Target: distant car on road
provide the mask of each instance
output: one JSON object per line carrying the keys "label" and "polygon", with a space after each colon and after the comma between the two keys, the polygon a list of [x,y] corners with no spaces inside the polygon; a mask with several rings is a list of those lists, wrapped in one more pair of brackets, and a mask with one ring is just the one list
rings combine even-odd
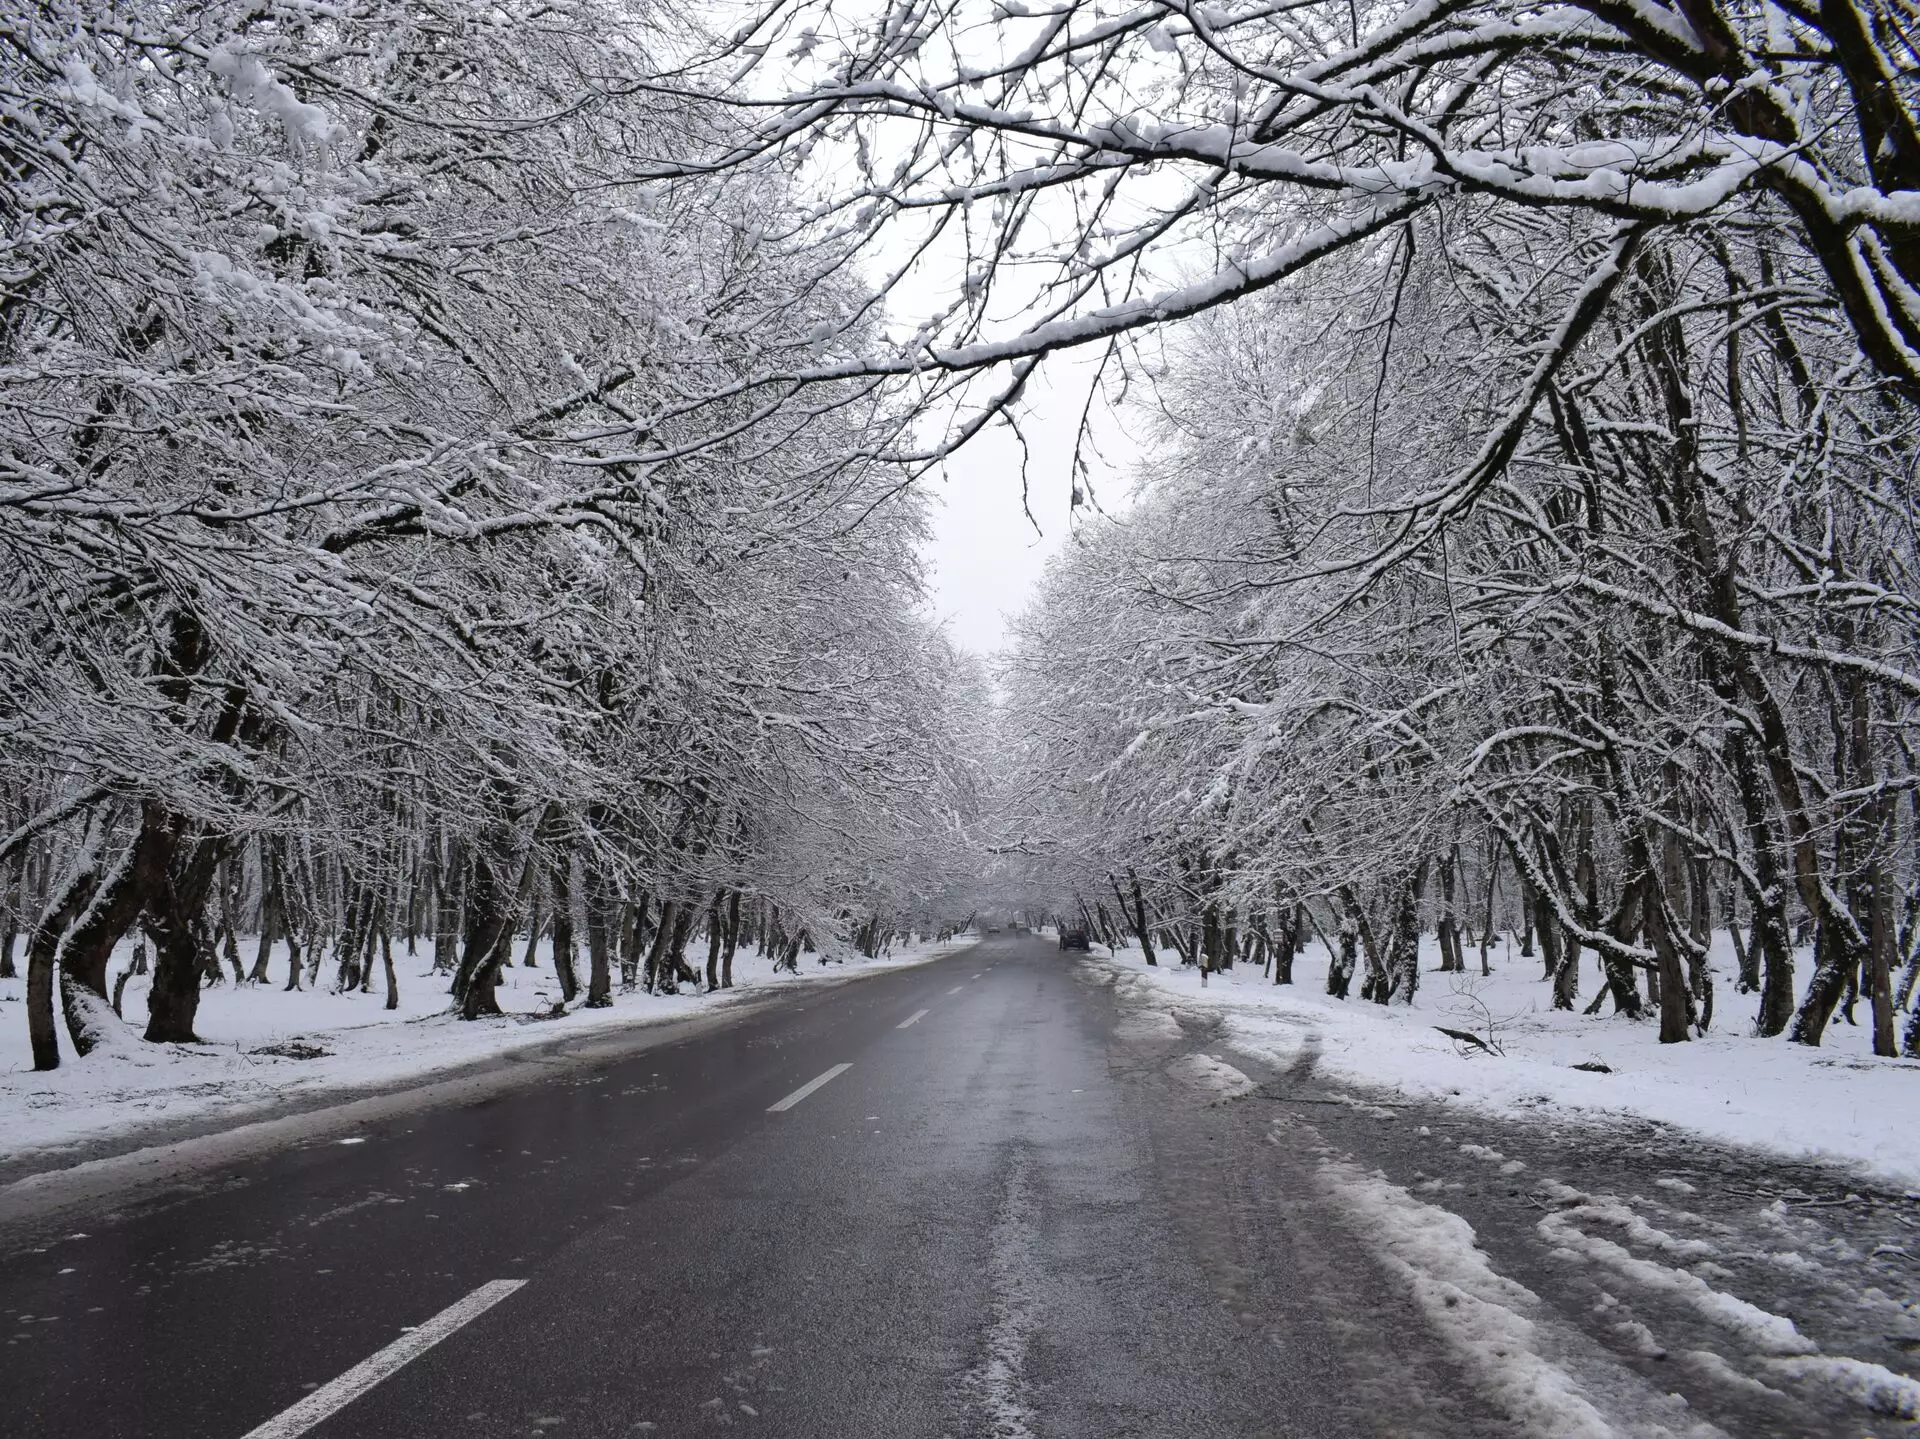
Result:
{"label": "distant car on road", "polygon": [[1077,928],[1064,928],[1059,931],[1059,949],[1063,951],[1076,950],[1090,952],[1090,943],[1086,930]]}

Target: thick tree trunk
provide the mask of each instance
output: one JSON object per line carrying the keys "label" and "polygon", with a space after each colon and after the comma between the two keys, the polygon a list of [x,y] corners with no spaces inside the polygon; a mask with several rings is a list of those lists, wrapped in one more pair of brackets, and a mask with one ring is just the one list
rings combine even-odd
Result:
{"label": "thick tree trunk", "polygon": [[80,918],[100,886],[101,850],[106,841],[104,822],[96,815],[89,818],[86,833],[58,891],[53,895],[29,937],[27,953],[27,1014],[30,1045],[36,1071],[49,1071],[59,1068],[60,1056],[54,1009],[57,961],[61,943],[68,929]]}
{"label": "thick tree trunk", "polygon": [[1529,928],[1538,938],[1547,977],[1552,983],[1552,1008],[1571,1011],[1575,1008],[1578,992],[1579,950],[1577,946],[1564,946],[1565,931],[1545,894],[1529,886],[1528,892],[1534,903],[1534,913],[1529,918]]}
{"label": "thick tree trunk", "polygon": [[740,892],[736,890],[730,894],[727,913],[725,940],[721,968],[721,988],[733,987],[733,962],[740,931]]}
{"label": "thick tree trunk", "polygon": [[0,979],[18,979],[15,954],[22,925],[29,922],[26,914],[27,898],[26,878],[30,864],[31,846],[23,848],[8,865],[9,880],[5,897],[4,915],[0,915]]}
{"label": "thick tree trunk", "polygon": [[691,904],[680,906],[665,959],[676,984],[698,984],[700,975],[688,965],[684,956],[684,948],[698,913],[697,909]]}
{"label": "thick tree trunk", "polygon": [[1402,887],[1394,923],[1387,992],[1379,998],[1382,1003],[1392,1000],[1411,1005],[1414,1001],[1419,979],[1419,908],[1426,881],[1429,861],[1423,858]]}
{"label": "thick tree trunk", "polygon": [[1819,920],[1816,930],[1814,972],[1800,1006],[1794,1015],[1788,1036],[1791,1042],[1817,1047],[1823,1038],[1825,1028],[1846,989],[1850,970],[1857,974],[1859,959],[1842,934],[1839,918],[1830,915]]}
{"label": "thick tree trunk", "polygon": [[625,903],[618,906],[616,919],[609,930],[619,968],[622,992],[630,992],[641,985],[641,961],[645,948],[649,897],[643,892],[637,904]]}
{"label": "thick tree trunk", "polygon": [[434,914],[434,939],[433,972],[451,974],[458,964],[458,940],[463,918],[458,876],[460,865],[458,847],[448,840],[437,869]]}
{"label": "thick tree trunk", "polygon": [[1659,988],[1658,1008],[1661,1044],[1685,1042],[1691,1039],[1692,1002],[1691,995],[1669,919],[1664,894],[1655,875],[1649,872],[1642,877],[1643,928],[1654,947],[1658,962]]}
{"label": "thick tree trunk", "polygon": [[386,988],[385,1009],[389,1011],[396,1010],[399,1006],[399,994],[395,967],[391,945],[391,936],[383,930],[380,939],[380,945]]}
{"label": "thick tree trunk", "polygon": [[203,837],[189,846],[182,843],[177,831],[171,824],[174,860],[168,868],[168,881],[147,902],[144,921],[155,946],[154,973],[148,992],[149,1019],[144,1037],[151,1042],[199,1043],[195,1023],[202,979],[212,947],[203,918],[221,847],[217,840]]}
{"label": "thick tree trunk", "polygon": [[1144,963],[1149,966],[1158,967],[1150,935],[1150,930],[1140,884],[1134,867],[1128,866],[1129,892],[1132,903],[1132,912],[1135,928],[1142,947]]}
{"label": "thick tree trunk", "polygon": [[1441,953],[1441,970],[1445,972],[1465,972],[1464,955],[1455,903],[1456,879],[1458,867],[1458,846],[1451,853],[1442,858],[1440,867],[1441,887],[1440,913],[1437,922],[1438,940]]}
{"label": "thick tree trunk", "polygon": [[[28,1029],[36,1069],[54,1069],[60,1061],[53,1033],[52,1003],[57,967],[63,1014],[77,1056],[87,1055],[100,1040],[100,1013],[110,1007],[106,983],[107,967],[113,946],[135,920],[148,896],[163,885],[172,836],[157,809],[143,809],[141,828],[130,847],[108,868],[101,857],[107,841],[105,819],[91,817],[81,850],[61,892],[31,936],[28,951]],[[88,1002],[88,994],[100,1001],[98,1007]]]}
{"label": "thick tree trunk", "polygon": [[609,1008],[612,1003],[612,958],[610,952],[607,899],[604,880],[589,859],[588,863],[586,916],[589,962],[589,980],[585,1008]]}
{"label": "thick tree trunk", "polygon": [[[1867,985],[1872,1007],[1873,1051],[1876,1056],[1893,1057],[1897,1055],[1891,982],[1894,929],[1892,911],[1891,878],[1877,853],[1868,881],[1872,886]],[[1891,818],[1892,802],[1883,796],[1879,806]]]}
{"label": "thick tree trunk", "polygon": [[500,869],[511,864],[506,852],[506,835],[500,834],[492,847],[478,846],[469,863],[466,879],[466,925],[461,958],[454,977],[453,992],[461,1018],[468,1020],[502,1013],[496,994],[502,964],[510,947],[511,893]]}
{"label": "thick tree trunk", "polygon": [[677,993],[677,981],[674,969],[666,963],[666,952],[678,923],[679,904],[673,900],[665,900],[661,905],[653,940],[646,957],[644,969],[644,982],[647,993]]}
{"label": "thick tree trunk", "polygon": [[221,929],[221,953],[232,972],[234,984],[237,988],[246,982],[246,973],[241,961],[234,916],[233,889],[234,880],[229,862],[223,860],[216,875],[215,891],[218,899],[218,912]]}
{"label": "thick tree trunk", "polygon": [[1490,840],[1488,848],[1486,901],[1483,927],[1479,941],[1480,972],[1483,977],[1491,976],[1489,952],[1495,932],[1495,907],[1498,888],[1499,869],[1503,852],[1496,838]]}
{"label": "thick tree trunk", "polygon": [[1331,952],[1326,990],[1329,995],[1344,1000],[1349,998],[1351,981],[1358,959],[1359,928],[1352,914],[1343,908],[1337,930],[1337,948]]}
{"label": "thick tree trunk", "polygon": [[1301,906],[1282,906],[1279,912],[1279,931],[1273,938],[1273,977],[1275,985],[1289,985],[1293,983],[1293,967],[1299,939],[1298,930],[1301,924]]}
{"label": "thick tree trunk", "polygon": [[707,911],[707,934],[708,948],[705,977],[706,990],[711,993],[720,987],[719,965],[723,943],[723,926],[720,903],[722,891],[716,891]]}
{"label": "thick tree trunk", "polygon": [[252,968],[247,977],[249,984],[264,984],[269,982],[269,963],[279,921],[279,906],[272,868],[270,852],[266,843],[261,844],[261,897],[260,901],[261,927]]}
{"label": "thick tree trunk", "polygon": [[579,982],[575,967],[572,901],[571,850],[561,846],[556,852],[552,868],[551,881],[553,901],[552,934],[554,968],[564,1004],[571,1004],[579,993]]}
{"label": "thick tree trunk", "polygon": [[[376,901],[364,941],[359,969],[360,976],[359,993],[372,993],[376,947],[387,942],[389,935],[386,901],[382,898]],[[503,963],[511,958],[506,952],[510,939],[510,932],[502,938]]]}
{"label": "thick tree trunk", "polygon": [[1711,1028],[1714,1005],[1714,990],[1710,960],[1712,937],[1711,872],[1709,860],[1703,856],[1695,856],[1687,871],[1691,886],[1691,899],[1688,922],[1690,945],[1687,956],[1688,984],[1697,1009],[1695,1020],[1700,1034]]}
{"label": "thick tree trunk", "polygon": [[85,913],[60,942],[59,957],[63,1015],[77,1056],[86,1056],[102,1039],[103,1010],[109,1008],[106,978],[112,948],[137,918],[150,893],[164,881],[167,846],[166,836],[144,824],[130,851],[93,896]]}

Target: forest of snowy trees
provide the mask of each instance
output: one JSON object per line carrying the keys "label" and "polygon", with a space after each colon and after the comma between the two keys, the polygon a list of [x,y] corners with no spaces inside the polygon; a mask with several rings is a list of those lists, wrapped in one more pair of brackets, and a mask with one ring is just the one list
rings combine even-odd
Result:
{"label": "forest of snowy trees", "polygon": [[[1655,1012],[1665,1041],[1729,1017],[1815,1044],[1837,1007],[1865,997],[1880,1054],[1919,1051],[1920,892],[1915,467],[1920,448],[1920,22],[1901,0],[1155,1],[884,0],[855,10],[804,0],[695,17],[612,0],[51,4],[7,8],[0,339],[4,961],[25,966],[36,1063],[87,1050],[113,1018],[110,955],[131,934],[152,952],[146,1037],[187,1040],[203,983],[368,984],[397,936],[430,936],[462,1014],[486,1013],[514,931],[550,933],[566,995],[690,980],[684,945],[856,943],[963,919],[983,852],[1106,928],[1208,965],[1277,955],[1317,926],[1369,999],[1412,1000],[1422,930],[1459,966],[1469,935],[1525,930],[1560,1004]],[[1091,355],[1108,399],[1154,417],[1136,503],[1105,514],[1082,469],[1030,481],[1072,488],[1082,522],[1003,658],[1004,712],[989,725],[989,679],[925,615],[919,478],[985,424],[1015,424],[1036,366],[1068,346]],[[1711,987],[1707,942],[1732,928],[1744,1005]],[[288,956],[277,975],[238,957],[239,931]]]}
{"label": "forest of snowy trees", "polygon": [[[1285,978],[1296,946],[1321,934],[1334,952],[1329,992],[1411,1002],[1420,979],[1420,934],[1438,932],[1442,969],[1502,928],[1539,953],[1555,1007],[1657,1014],[1661,1040],[1682,1040],[1719,1018],[1815,1045],[1838,1006],[1869,1005],[1876,1053],[1920,1054],[1920,916],[1915,464],[1920,452],[1920,144],[1910,6],[1497,4],[1342,7],[1203,6],[1098,19],[1049,7],[1046,36],[958,113],[1052,148],[1000,176],[1009,244],[1033,189],[1080,185],[1080,227],[1049,242],[1055,295],[1099,292],[1104,307],[1056,323],[1125,334],[1150,314],[1200,314],[1162,348],[1117,356],[1156,411],[1138,502],[1116,520],[1091,519],[1020,625],[1005,670],[1024,849],[1110,941],[1130,934],[1209,967],[1249,957]],[[1155,295],[1136,277],[1182,233],[1217,241],[1218,269]],[[1715,927],[1731,930],[1742,1000],[1715,994],[1706,960]],[[1794,949],[1809,944],[1812,968],[1796,994]],[[900,82],[884,103],[930,113]],[[1046,341],[1045,326],[1005,343],[1009,355]]]}
{"label": "forest of snowy trees", "polygon": [[5,265],[0,392],[5,925],[3,963],[25,968],[35,1064],[59,1063],[55,989],[73,1051],[84,1055],[114,1019],[110,955],[131,934],[150,961],[145,1038],[190,1040],[202,985],[220,980],[345,988],[393,981],[394,938],[427,936],[463,1015],[487,1014],[514,929],[549,930],[565,999],[608,1005],[616,979],[664,989],[695,978],[682,949],[697,934],[729,961],[742,933],[790,964],[804,942],[880,945],[892,931],[957,922],[972,779],[954,716],[977,713],[982,677],[923,616],[917,555],[924,515],[890,458],[905,412],[871,385],[753,386],[791,354],[815,363],[861,343],[856,296],[828,248],[774,235],[789,200],[770,171],[645,183],[657,153],[690,154],[710,116],[606,77],[646,74],[675,35],[620,5],[77,3],[13,9],[5,21]]}

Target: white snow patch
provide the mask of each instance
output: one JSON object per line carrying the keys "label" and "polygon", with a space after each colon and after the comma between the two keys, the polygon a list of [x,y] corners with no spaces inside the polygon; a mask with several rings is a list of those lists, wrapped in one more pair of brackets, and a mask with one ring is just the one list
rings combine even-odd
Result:
{"label": "white snow patch", "polygon": [[[1742,1008],[1750,1002],[1732,991],[1736,967],[1728,934],[1719,931],[1709,957],[1721,997],[1715,1030],[1690,1042],[1661,1045],[1656,1025],[1555,1010],[1539,964],[1502,938],[1491,950],[1492,976],[1471,978],[1477,998],[1498,1021],[1504,1056],[1463,1058],[1434,1025],[1450,1023],[1451,992],[1427,982],[1411,1007],[1339,1000],[1324,993],[1329,956],[1317,939],[1296,959],[1293,985],[1277,986],[1255,966],[1216,973],[1203,988],[1196,968],[1164,964],[1148,969],[1135,948],[1090,961],[1117,974],[1116,996],[1124,1002],[1174,1003],[1220,1024],[1228,1047],[1282,1069],[1312,1050],[1317,1072],[1338,1083],[1396,1088],[1410,1096],[1466,1105],[1504,1116],[1527,1107],[1630,1115],[1681,1127],[1720,1141],[1858,1165],[1880,1179],[1920,1189],[1920,1143],[1906,1117],[1920,1098],[1920,1063],[1872,1056],[1870,1026],[1829,1025],[1820,1050],[1752,1036]],[[1423,938],[1423,967],[1438,963],[1437,941]],[[1814,967],[1804,954],[1795,968],[1802,990]],[[1570,1067],[1595,1059],[1613,1070],[1603,1075]],[[1581,977],[1585,995],[1596,983],[1589,955]]]}
{"label": "white snow patch", "polygon": [[[400,972],[399,1008],[387,1012],[380,978],[371,993],[283,989],[287,966],[285,945],[274,948],[268,985],[234,985],[230,978],[202,992],[196,1024],[203,1045],[147,1045],[135,1027],[145,1019],[147,977],[133,977],[123,992],[124,1022],[100,1005],[89,1015],[104,1044],[84,1059],[74,1057],[62,1023],[60,1069],[34,1072],[24,1018],[24,980],[0,982],[0,1159],[59,1152],[153,1124],[218,1116],[254,1117],[290,1098],[399,1086],[433,1074],[568,1039],[604,1036],[707,1012],[757,994],[857,972],[922,963],[968,947],[976,938],[964,935],[958,942],[910,944],[874,960],[851,954],[845,964],[822,965],[805,955],[799,975],[779,975],[752,948],[735,955],[735,988],[709,994],[653,995],[615,991],[613,1007],[547,1016],[559,994],[546,941],[536,953],[537,967],[523,965],[524,940],[517,941],[497,994],[506,1016],[463,1022],[449,1012],[448,976],[432,974],[426,954],[394,957]],[[117,948],[108,972],[116,978],[131,963],[132,941]],[[242,958],[250,966],[257,948],[252,938],[241,938]],[[271,1047],[310,1058],[260,1052]]]}
{"label": "white snow patch", "polygon": [[1596,1406],[1589,1393],[1573,1376],[1542,1354],[1543,1333],[1526,1312],[1538,1305],[1537,1295],[1493,1269],[1469,1224],[1458,1215],[1416,1199],[1404,1189],[1346,1162],[1325,1162],[1319,1172],[1343,1217],[1371,1240],[1383,1265],[1406,1284],[1425,1318],[1465,1366],[1478,1387],[1534,1439],[1614,1439],[1621,1435],[1663,1436],[1673,1431],[1645,1420],[1613,1421]]}
{"label": "white snow patch", "polygon": [[1562,1221],[1586,1220],[1610,1225],[1623,1230],[1630,1241],[1683,1260],[1702,1259],[1717,1252],[1713,1245],[1703,1240],[1677,1238],[1651,1225],[1626,1203],[1611,1195],[1593,1196],[1556,1181],[1548,1180],[1540,1191],[1564,1206],[1556,1218]]}
{"label": "white snow patch", "polygon": [[1772,1369],[1797,1379],[1822,1384],[1837,1391],[1878,1415],[1904,1420],[1920,1419],[1920,1382],[1873,1363],[1842,1357],[1813,1356],[1775,1359],[1769,1364]]}
{"label": "white snow patch", "polygon": [[1240,1098],[1257,1089],[1256,1083],[1241,1071],[1211,1056],[1203,1054],[1193,1054],[1176,1061],[1170,1068],[1177,1075],[1195,1086],[1224,1100]]}
{"label": "white snow patch", "polygon": [[1584,1233],[1572,1220],[1579,1210],[1551,1214],[1538,1223],[1538,1230],[1558,1254],[1584,1259],[1601,1265],[1652,1290],[1661,1291],[1679,1299],[1702,1316],[1740,1335],[1758,1352],[1774,1356],[1812,1354],[1817,1347],[1799,1332],[1791,1319],[1771,1313],[1733,1295],[1715,1289],[1697,1275],[1637,1257],[1620,1244]]}

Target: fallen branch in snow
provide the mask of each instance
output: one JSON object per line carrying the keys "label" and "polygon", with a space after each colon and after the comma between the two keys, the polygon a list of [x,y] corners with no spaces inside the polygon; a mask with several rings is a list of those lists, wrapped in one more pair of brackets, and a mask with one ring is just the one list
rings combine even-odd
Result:
{"label": "fallen branch in snow", "polygon": [[1501,1050],[1471,1032],[1440,1026],[1433,1026],[1441,1033],[1458,1042],[1473,1046],[1489,1054],[1499,1056]]}

